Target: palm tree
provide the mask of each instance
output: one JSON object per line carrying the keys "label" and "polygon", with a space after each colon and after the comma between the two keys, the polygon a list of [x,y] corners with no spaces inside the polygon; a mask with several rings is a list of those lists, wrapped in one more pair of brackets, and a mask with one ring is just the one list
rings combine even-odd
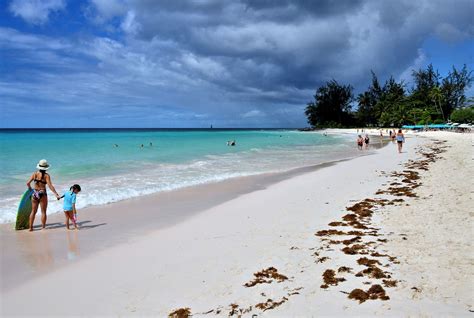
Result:
{"label": "palm tree", "polygon": [[440,110],[443,117],[443,121],[446,122],[446,119],[444,115],[444,112],[441,106],[441,101],[443,98],[443,96],[441,90],[438,86],[436,86],[432,88],[429,94],[430,98],[439,109]]}

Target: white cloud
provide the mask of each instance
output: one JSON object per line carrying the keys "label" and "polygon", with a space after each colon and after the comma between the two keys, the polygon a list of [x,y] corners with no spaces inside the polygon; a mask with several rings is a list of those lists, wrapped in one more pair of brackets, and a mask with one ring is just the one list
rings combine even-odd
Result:
{"label": "white cloud", "polygon": [[449,23],[441,23],[435,28],[435,32],[438,37],[442,40],[449,43],[453,43],[464,40],[468,37],[468,34],[460,30]]}
{"label": "white cloud", "polygon": [[226,68],[214,59],[210,58],[203,57],[197,56],[191,53],[187,53],[182,56],[182,65],[186,65],[188,69],[192,70],[192,71],[200,73],[204,78],[222,79],[227,77]]}
{"label": "white cloud", "polygon": [[124,1],[118,0],[91,0],[91,1],[101,18],[105,19],[109,19],[116,16],[121,16],[127,13],[127,7]]}
{"label": "white cloud", "polygon": [[54,50],[60,50],[67,49],[72,47],[68,40],[60,39],[52,39],[54,38],[38,35],[34,35],[20,32],[16,30],[9,28],[4,28],[0,27],[0,46],[6,48],[10,48],[22,50],[37,50],[41,49]]}
{"label": "white cloud", "polygon": [[62,0],[13,0],[10,4],[9,9],[11,13],[22,18],[27,22],[33,24],[43,24],[47,22],[49,18],[51,12],[63,10],[65,7],[65,2]]}
{"label": "white cloud", "polygon": [[416,58],[413,63],[404,70],[399,77],[399,81],[403,81],[406,83],[410,83],[412,80],[412,72],[413,70],[417,70],[424,67],[427,62],[427,57],[423,50],[422,49],[418,49],[418,54]]}
{"label": "white cloud", "polygon": [[264,116],[264,113],[259,110],[254,110],[256,109],[249,111],[241,115],[242,118],[249,118],[260,117]]}
{"label": "white cloud", "polygon": [[128,34],[133,35],[137,34],[140,30],[141,29],[141,25],[136,19],[136,15],[134,11],[132,10],[133,11],[128,11],[122,23],[121,24],[121,28]]}

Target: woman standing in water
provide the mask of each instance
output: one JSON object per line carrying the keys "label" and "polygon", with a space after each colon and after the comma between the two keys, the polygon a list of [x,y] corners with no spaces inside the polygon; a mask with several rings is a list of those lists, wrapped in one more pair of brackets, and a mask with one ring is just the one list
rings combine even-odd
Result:
{"label": "woman standing in water", "polygon": [[60,198],[52,183],[49,175],[46,171],[48,170],[50,166],[46,160],[42,158],[37,165],[38,171],[34,172],[27,182],[26,184],[29,189],[31,189],[31,182],[34,181],[35,183],[34,190],[31,198],[32,204],[32,210],[29,219],[29,231],[33,231],[33,226],[35,218],[39,205],[41,205],[41,209],[42,217],[41,216],[42,229],[44,229],[46,225],[47,216],[46,211],[47,211],[48,199],[46,189],[46,184],[56,196],[59,201],[59,197]]}
{"label": "woman standing in water", "polygon": [[361,135],[358,135],[357,142],[358,149],[361,150],[363,149],[363,146],[364,140]]}

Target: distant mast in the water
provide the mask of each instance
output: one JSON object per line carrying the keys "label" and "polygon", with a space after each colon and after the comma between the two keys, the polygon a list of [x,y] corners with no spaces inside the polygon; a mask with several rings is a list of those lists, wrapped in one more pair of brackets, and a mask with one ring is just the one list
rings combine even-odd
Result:
{"label": "distant mast in the water", "polygon": [[211,123],[210,128],[211,129],[213,129],[213,125]]}

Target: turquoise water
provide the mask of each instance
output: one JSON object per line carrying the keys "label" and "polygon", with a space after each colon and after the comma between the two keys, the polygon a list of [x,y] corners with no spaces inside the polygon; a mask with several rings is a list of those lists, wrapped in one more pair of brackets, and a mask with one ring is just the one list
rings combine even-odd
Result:
{"label": "turquoise water", "polygon": [[[357,153],[348,137],[300,132],[292,130],[212,130],[54,130],[16,131],[0,130],[0,158],[3,174],[0,180],[0,222],[11,222],[16,214],[16,205],[20,195],[26,187],[25,182],[36,169],[37,162],[41,159],[47,159],[51,166],[49,173],[58,192],[62,192],[75,182],[81,184],[83,190],[78,201],[79,207],[109,203],[141,195],[223,180],[236,177],[271,172],[285,171],[290,169],[353,156]],[[60,204],[50,199],[49,212],[60,211]],[[231,147],[225,143],[230,140],[236,140],[236,147]]]}

